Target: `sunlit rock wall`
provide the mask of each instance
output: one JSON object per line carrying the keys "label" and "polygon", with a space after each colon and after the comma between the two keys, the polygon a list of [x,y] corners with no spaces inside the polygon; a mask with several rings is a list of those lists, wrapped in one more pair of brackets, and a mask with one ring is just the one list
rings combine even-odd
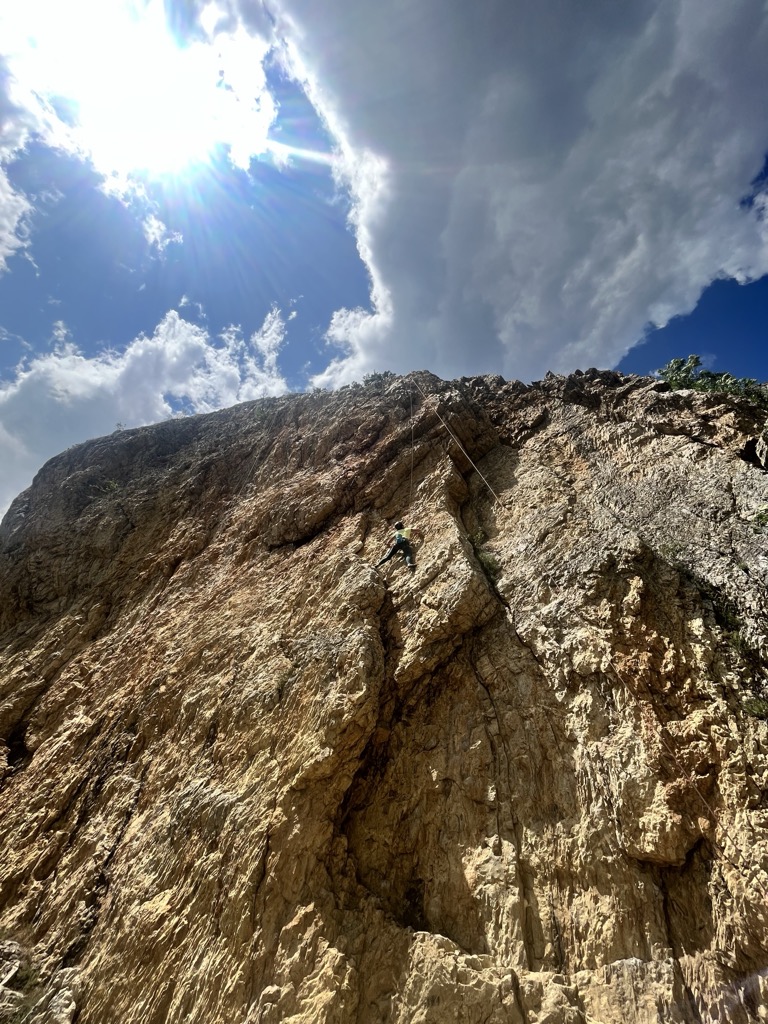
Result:
{"label": "sunlit rock wall", "polygon": [[[319,394],[272,399],[96,440],[53,459],[9,511],[0,530],[0,1017],[38,1024],[446,1024],[640,1024],[699,1021],[747,1024],[768,1019],[768,716],[766,620],[768,481],[760,460],[762,420],[751,407],[684,392],[644,379],[591,371],[529,386],[486,377],[447,383],[425,373]],[[376,571],[398,517],[423,530],[414,574],[396,557]]]}

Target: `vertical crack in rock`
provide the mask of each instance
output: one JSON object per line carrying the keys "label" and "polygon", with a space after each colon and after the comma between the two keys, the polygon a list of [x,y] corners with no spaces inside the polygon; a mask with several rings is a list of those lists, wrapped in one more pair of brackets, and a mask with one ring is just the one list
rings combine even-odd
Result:
{"label": "vertical crack in rock", "polygon": [[[134,795],[119,824],[117,833],[112,840],[100,865],[92,887],[85,894],[83,902],[85,912],[80,919],[80,932],[63,953],[61,964],[64,969],[77,965],[84,955],[93,931],[98,924],[100,912],[110,884],[110,865],[117,852],[124,835],[134,814],[142,792],[143,781],[141,777],[136,783]],[[78,821],[70,837],[68,845],[72,845],[75,834],[85,815],[79,815]],[[97,796],[97,786],[92,795]]]}
{"label": "vertical crack in rock", "polygon": [[534,936],[535,924],[533,914],[533,908],[536,902],[529,869],[524,858],[521,823],[515,813],[512,798],[514,788],[510,774],[510,757],[504,741],[504,728],[490,690],[476,674],[476,680],[492,709],[493,716],[501,740],[500,744],[496,744],[489,732],[488,737],[496,767],[495,778],[499,786],[504,783],[504,793],[508,802],[508,812],[511,822],[511,830],[506,830],[500,825],[497,834],[502,835],[507,832],[513,840],[518,891],[518,905],[520,909],[524,951],[527,969],[536,970],[538,966],[535,950],[536,942]]}

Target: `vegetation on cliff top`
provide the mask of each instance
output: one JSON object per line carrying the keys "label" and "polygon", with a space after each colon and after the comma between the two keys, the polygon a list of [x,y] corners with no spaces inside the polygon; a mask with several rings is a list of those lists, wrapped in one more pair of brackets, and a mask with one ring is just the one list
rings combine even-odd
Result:
{"label": "vegetation on cliff top", "polygon": [[753,378],[736,377],[727,372],[715,372],[701,368],[701,358],[697,355],[689,355],[686,360],[679,358],[672,359],[656,373],[674,390],[691,389],[703,392],[727,394],[743,398],[768,412],[768,387]]}

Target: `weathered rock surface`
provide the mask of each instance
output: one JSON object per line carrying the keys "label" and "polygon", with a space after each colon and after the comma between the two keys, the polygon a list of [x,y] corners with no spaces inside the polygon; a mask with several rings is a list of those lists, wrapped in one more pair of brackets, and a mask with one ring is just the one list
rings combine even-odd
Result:
{"label": "weathered rock surface", "polygon": [[[768,1020],[768,697],[765,689],[768,479],[759,459],[762,420],[750,406],[666,388],[648,379],[591,371],[527,386],[490,377],[444,383],[426,373],[326,394],[272,399],[89,442],[52,459],[9,511],[0,529],[0,969],[27,957],[33,993],[11,979],[0,993],[0,1019],[87,1024],[446,1024],[639,1024],[694,1021],[739,1024]],[[425,531],[414,575],[397,558],[375,571],[400,515]]]}

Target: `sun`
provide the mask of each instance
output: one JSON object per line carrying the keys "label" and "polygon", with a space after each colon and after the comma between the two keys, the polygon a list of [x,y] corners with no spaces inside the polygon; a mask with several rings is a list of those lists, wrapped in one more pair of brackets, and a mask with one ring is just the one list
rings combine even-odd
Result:
{"label": "sun", "polygon": [[[181,45],[169,31],[161,0],[27,0],[0,15],[0,37],[18,91],[42,102],[49,136],[87,155],[102,174],[124,176],[139,172],[151,176],[174,172],[206,162],[216,146],[229,145],[232,162],[246,167],[250,158],[270,148],[266,137],[277,112],[268,90],[262,63],[269,43],[239,30],[217,33],[214,4],[204,9],[200,24],[212,26],[207,36]],[[55,110],[63,107],[72,112],[71,123],[56,122]]]}

